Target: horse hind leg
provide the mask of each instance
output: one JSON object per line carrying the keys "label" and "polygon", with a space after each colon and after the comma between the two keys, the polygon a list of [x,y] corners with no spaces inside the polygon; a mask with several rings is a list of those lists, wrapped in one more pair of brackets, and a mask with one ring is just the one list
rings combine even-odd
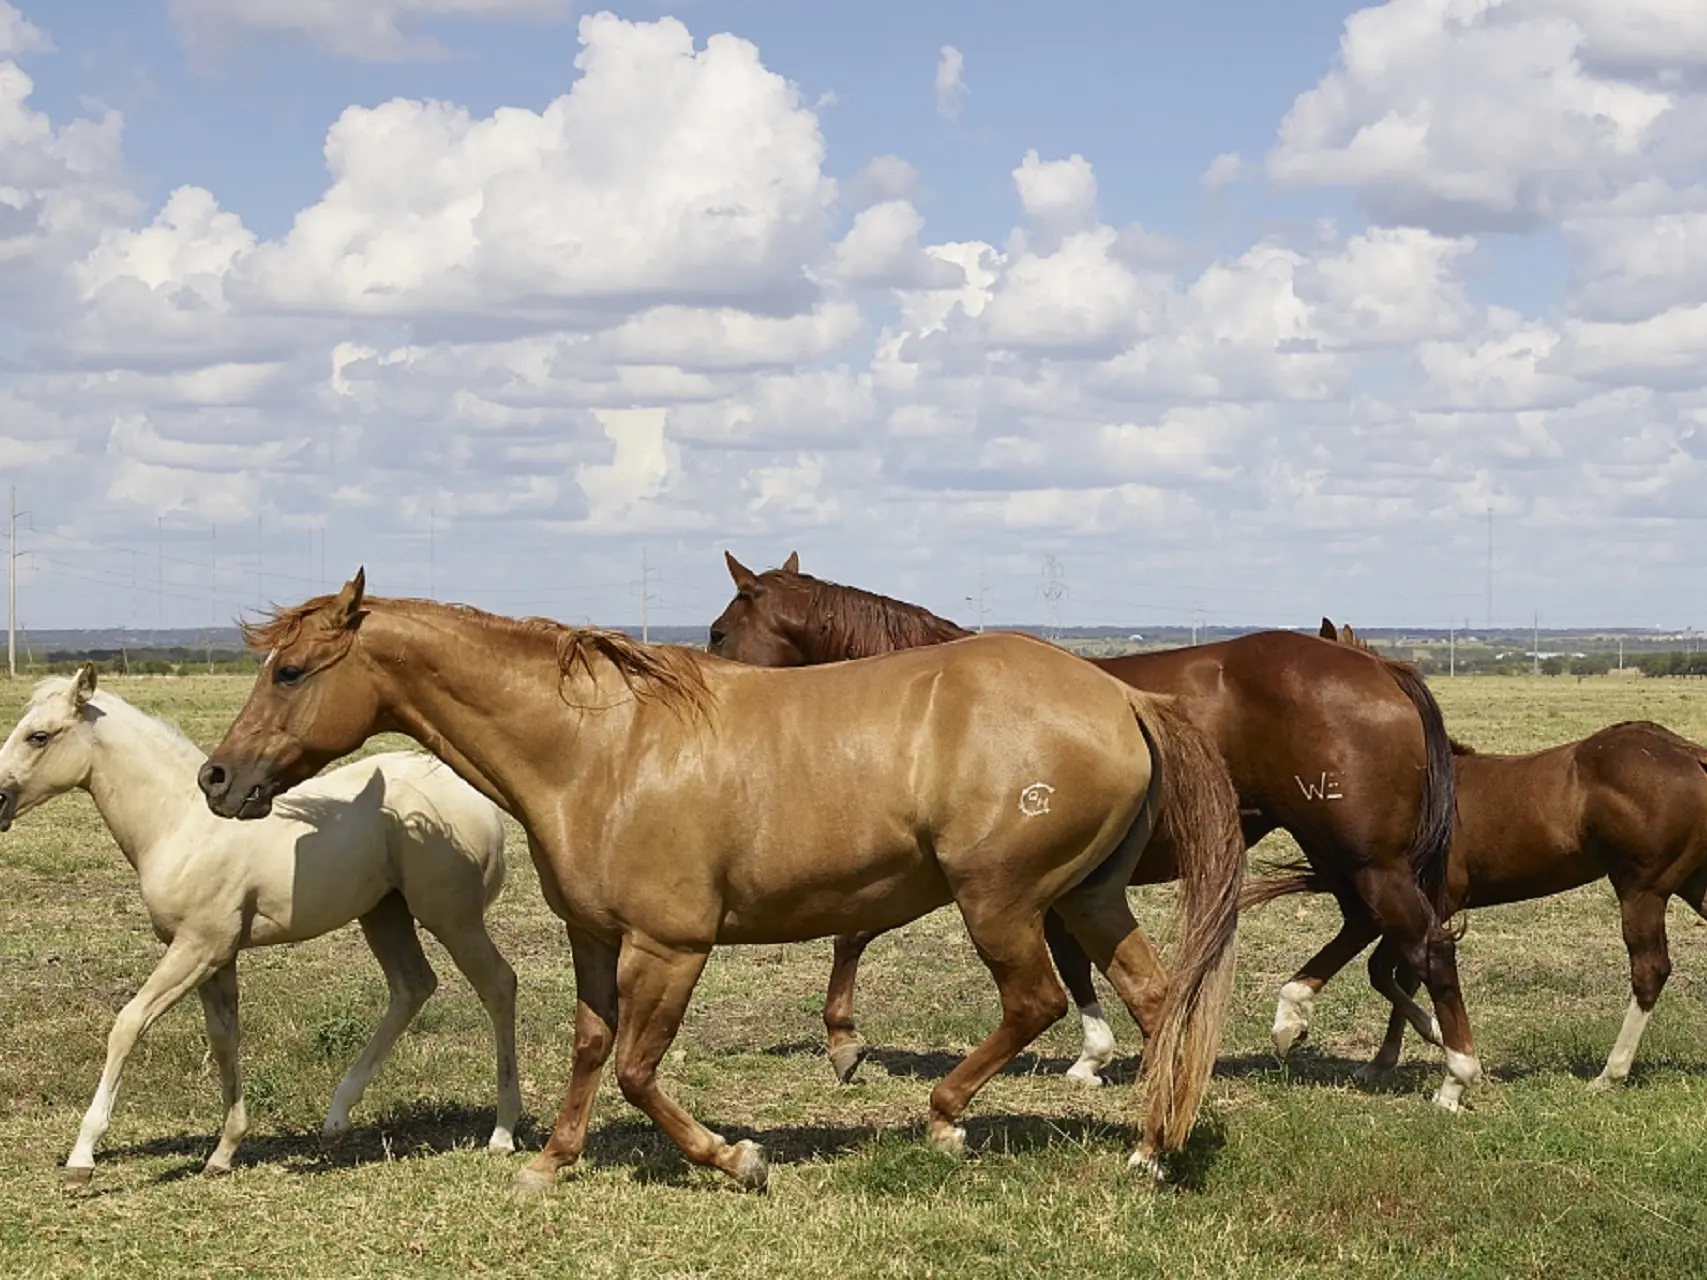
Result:
{"label": "horse hind leg", "polygon": [[475,911],[470,918],[451,923],[438,922],[427,926],[444,946],[481,1001],[491,1023],[496,1061],[497,1095],[495,1125],[487,1143],[489,1150],[507,1153],[515,1150],[514,1133],[521,1111],[515,1032],[517,980],[513,969],[490,938],[482,915]]}
{"label": "horse hind leg", "polygon": [[1392,1005],[1384,1038],[1374,1058],[1354,1071],[1354,1079],[1361,1083],[1370,1083],[1396,1067],[1402,1051],[1406,1025],[1418,1026],[1419,1032],[1432,1043],[1439,1044],[1438,1030],[1432,1017],[1415,1004],[1413,996],[1421,980],[1402,964],[1396,948],[1384,939],[1371,955],[1368,964],[1371,986],[1380,994],[1386,997]]}
{"label": "horse hind leg", "polygon": [[827,1055],[839,1083],[850,1084],[869,1049],[857,1033],[854,1016],[854,993],[859,963],[867,947],[883,931],[866,931],[835,936],[833,943],[833,960],[825,1001],[824,1014],[827,1042]]}
{"label": "horse hind leg", "polygon": [[1002,1012],[1000,1024],[931,1091],[927,1137],[936,1147],[956,1154],[965,1151],[965,1131],[956,1123],[973,1096],[1010,1061],[1067,1011],[1067,997],[1051,966],[1041,913],[1018,919],[1006,910],[985,911],[962,900],[959,905],[975,948],[997,984]]}
{"label": "horse hind leg", "polygon": [[1091,1087],[1103,1085],[1102,1071],[1115,1059],[1117,1046],[1112,1030],[1105,1018],[1092,980],[1092,961],[1056,912],[1052,911],[1045,916],[1045,938],[1057,970],[1080,1014],[1083,1037],[1080,1057],[1066,1072],[1067,1077]]}
{"label": "horse hind leg", "polygon": [[365,939],[386,975],[389,998],[378,1027],[338,1084],[322,1127],[322,1143],[329,1147],[340,1143],[351,1130],[349,1115],[404,1030],[437,988],[437,978],[422,949],[412,915],[400,892],[392,891],[359,919]]}
{"label": "horse hind leg", "polygon": [[1413,974],[1421,974],[1435,1009],[1447,1063],[1447,1076],[1437,1091],[1433,1100],[1446,1111],[1459,1112],[1465,1092],[1482,1079],[1482,1069],[1475,1051],[1456,966],[1456,944],[1453,935],[1444,927],[1408,870],[1375,868],[1358,874],[1355,882],[1367,908],[1397,949],[1400,958]]}
{"label": "horse hind leg", "polygon": [[224,1106],[224,1118],[218,1143],[206,1162],[203,1173],[218,1174],[230,1171],[235,1152],[248,1128],[239,1064],[240,1026],[236,963],[235,959],[220,968],[198,988],[210,1049],[220,1074]]}
{"label": "horse hind leg", "polygon": [[1624,940],[1629,954],[1633,995],[1617,1040],[1600,1075],[1590,1084],[1600,1091],[1609,1089],[1627,1079],[1634,1057],[1654,1008],[1671,971],[1665,923],[1667,896],[1648,892],[1620,896]]}

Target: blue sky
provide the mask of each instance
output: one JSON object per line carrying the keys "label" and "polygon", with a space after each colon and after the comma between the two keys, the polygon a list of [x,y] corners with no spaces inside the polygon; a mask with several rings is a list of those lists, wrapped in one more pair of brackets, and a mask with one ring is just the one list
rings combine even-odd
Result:
{"label": "blue sky", "polygon": [[[1036,619],[1044,556],[1067,566],[1066,622],[1305,622],[1327,610],[1370,625],[1436,625],[1482,614],[1485,510],[1496,510],[1499,622],[1696,624],[1703,381],[1689,355],[1707,310],[1701,84],[1707,21],[1659,0],[1620,26],[1586,0],[1504,0],[1476,13],[1422,0],[1375,5],[899,4],[617,3],[614,23],[548,0],[447,0],[459,16],[418,18],[419,0],[377,0],[397,26],[374,35],[338,9],[265,0],[15,3],[0,7],[0,63],[30,77],[29,96],[0,107],[0,184],[23,193],[0,230],[0,323],[16,368],[0,375],[0,475],[31,495],[24,619],[40,626],[114,623],[121,611],[191,625],[318,586],[317,531],[335,565],[364,558],[377,591],[454,593],[499,608],[630,622],[641,547],[664,572],[657,617],[691,623],[722,603],[721,547],[766,565],[799,545],[808,569],[959,612],[982,574],[997,617]],[[939,104],[936,79],[948,45],[964,67],[957,111]],[[207,602],[193,567],[216,564]]]}

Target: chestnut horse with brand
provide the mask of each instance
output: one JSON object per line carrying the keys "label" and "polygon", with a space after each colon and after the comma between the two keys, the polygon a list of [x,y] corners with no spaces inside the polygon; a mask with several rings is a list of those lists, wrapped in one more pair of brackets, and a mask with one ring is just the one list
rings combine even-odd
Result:
{"label": "chestnut horse with brand", "polygon": [[[1609,726],[1581,740],[1525,755],[1484,755],[1454,741],[1458,819],[1446,877],[1443,919],[1461,910],[1545,898],[1607,877],[1619,900],[1633,993],[1622,1028],[1596,1085],[1604,1089],[1624,1080],[1671,968],[1665,922],[1668,899],[1674,895],[1707,918],[1707,750],[1654,722],[1627,722]],[[1374,1060],[1359,1073],[1367,1079],[1397,1064],[1407,1022],[1432,1039],[1428,1018],[1411,1000],[1417,980],[1395,948],[1384,938],[1368,960],[1371,983],[1394,1004],[1386,1037]],[[1247,902],[1326,888],[1313,874],[1258,883]],[[1320,635],[1365,648],[1350,627],[1336,628],[1324,617]]]}
{"label": "chestnut horse with brand", "polygon": [[[1332,886],[1351,924],[1284,985],[1273,1035],[1283,1052],[1307,1028],[1310,1002],[1324,981],[1369,943],[1362,929],[1384,930],[1428,986],[1448,1048],[1448,1074],[1435,1100],[1452,1111],[1479,1074],[1456,972],[1454,942],[1437,913],[1450,839],[1453,792],[1450,742],[1437,705],[1415,667],[1291,632],[1271,631],[1189,648],[1095,660],[1091,663],[1135,688],[1176,697],[1179,710],[1211,739],[1227,765],[1241,800],[1245,841],[1253,843],[1277,827],[1291,832],[1323,886]],[[755,574],[725,553],[738,594],[710,629],[710,651],[759,666],[795,666],[834,662],[958,639],[972,633],[915,605],[806,576],[792,553],[782,568]],[[1115,1052],[1084,954],[1054,919],[1048,933],[1055,960],[1082,1012],[1085,1050],[1069,1074],[1093,1082]],[[847,1080],[864,1052],[852,1025],[853,987],[858,958],[875,933],[838,936],[825,1015],[833,1067]],[[1134,883],[1162,883],[1176,876],[1163,827],[1137,866]],[[1045,705],[1055,693],[1042,684],[1027,692],[1031,705]]]}
{"label": "chestnut horse with brand", "polygon": [[[1169,708],[1037,640],[1008,635],[815,671],[767,672],[610,633],[423,601],[366,598],[360,572],[336,597],[318,597],[246,631],[265,659],[246,705],[199,776],[210,807],[224,817],[264,817],[274,797],[381,730],[407,733],[522,822],[548,904],[568,925],[578,1000],[572,1077],[549,1143],[517,1180],[537,1190],[581,1154],[598,1075],[614,1048],[619,1088],[697,1163],[716,1167],[750,1189],[766,1185],[767,1160],[754,1142],[727,1143],[666,1096],[655,1079],[712,947],[890,928],[954,902],[1000,993],[1002,1022],[931,1094],[929,1138],[948,1150],[964,1147],[957,1120],[973,1094],[1068,1008],[1043,939],[1044,914],[1059,911],[1130,1005],[1161,1021],[1142,1144],[1132,1162],[1159,1174],[1156,1156],[1183,1143],[1210,1075],[1230,996],[1242,855],[1235,793],[1208,743]],[[1184,953],[1170,984],[1125,903],[1124,887],[1163,804],[1158,755],[1173,765],[1166,796],[1184,878]]]}

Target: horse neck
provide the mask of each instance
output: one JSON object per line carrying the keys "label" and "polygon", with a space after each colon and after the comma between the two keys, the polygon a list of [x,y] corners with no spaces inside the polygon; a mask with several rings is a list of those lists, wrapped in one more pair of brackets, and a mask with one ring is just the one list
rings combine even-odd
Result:
{"label": "horse neck", "polygon": [[[637,709],[614,671],[608,679],[560,672],[554,635],[515,628],[496,631],[491,623],[445,610],[396,612],[374,609],[362,626],[359,645],[381,683],[381,728],[395,728],[441,759],[468,783],[534,831],[529,815],[551,806],[565,788],[598,764],[600,739],[626,731]],[[494,635],[502,636],[503,650],[495,652]],[[485,661],[471,660],[469,654],[490,655]]]}
{"label": "horse neck", "polygon": [[92,762],[86,789],[127,860],[138,870],[182,820],[188,808],[204,805],[196,780],[197,771],[205,756],[189,743],[141,711],[110,695],[98,695],[95,705],[102,714],[95,723]]}

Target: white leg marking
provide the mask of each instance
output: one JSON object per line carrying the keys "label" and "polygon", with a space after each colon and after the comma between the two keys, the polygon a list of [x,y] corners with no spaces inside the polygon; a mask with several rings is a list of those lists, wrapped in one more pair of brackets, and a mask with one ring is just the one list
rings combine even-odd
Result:
{"label": "white leg marking", "polygon": [[1103,1083],[1100,1073],[1115,1058],[1116,1042],[1111,1028],[1105,1019],[1099,1002],[1093,1001],[1080,1007],[1083,1035],[1081,1056],[1067,1072],[1068,1077],[1094,1087]]}
{"label": "white leg marking", "polygon": [[1642,1010],[1633,996],[1620,1032],[1602,1073],[1591,1083],[1594,1088],[1607,1089],[1624,1081],[1627,1077],[1652,1012]]}
{"label": "white leg marking", "polygon": [[1303,981],[1290,981],[1283,986],[1280,992],[1271,1036],[1276,1052],[1283,1056],[1308,1033],[1316,990]]}
{"label": "white leg marking", "polygon": [[1165,1181],[1165,1171],[1158,1157],[1141,1147],[1129,1157],[1128,1168],[1142,1176],[1148,1181],[1159,1184]]}
{"label": "white leg marking", "polygon": [[1481,1079],[1482,1073],[1479,1061],[1474,1055],[1464,1054],[1448,1048],[1445,1052],[1447,1060],[1448,1075],[1435,1096],[1434,1101],[1445,1110],[1456,1113],[1461,1109],[1461,1102],[1466,1090]]}

